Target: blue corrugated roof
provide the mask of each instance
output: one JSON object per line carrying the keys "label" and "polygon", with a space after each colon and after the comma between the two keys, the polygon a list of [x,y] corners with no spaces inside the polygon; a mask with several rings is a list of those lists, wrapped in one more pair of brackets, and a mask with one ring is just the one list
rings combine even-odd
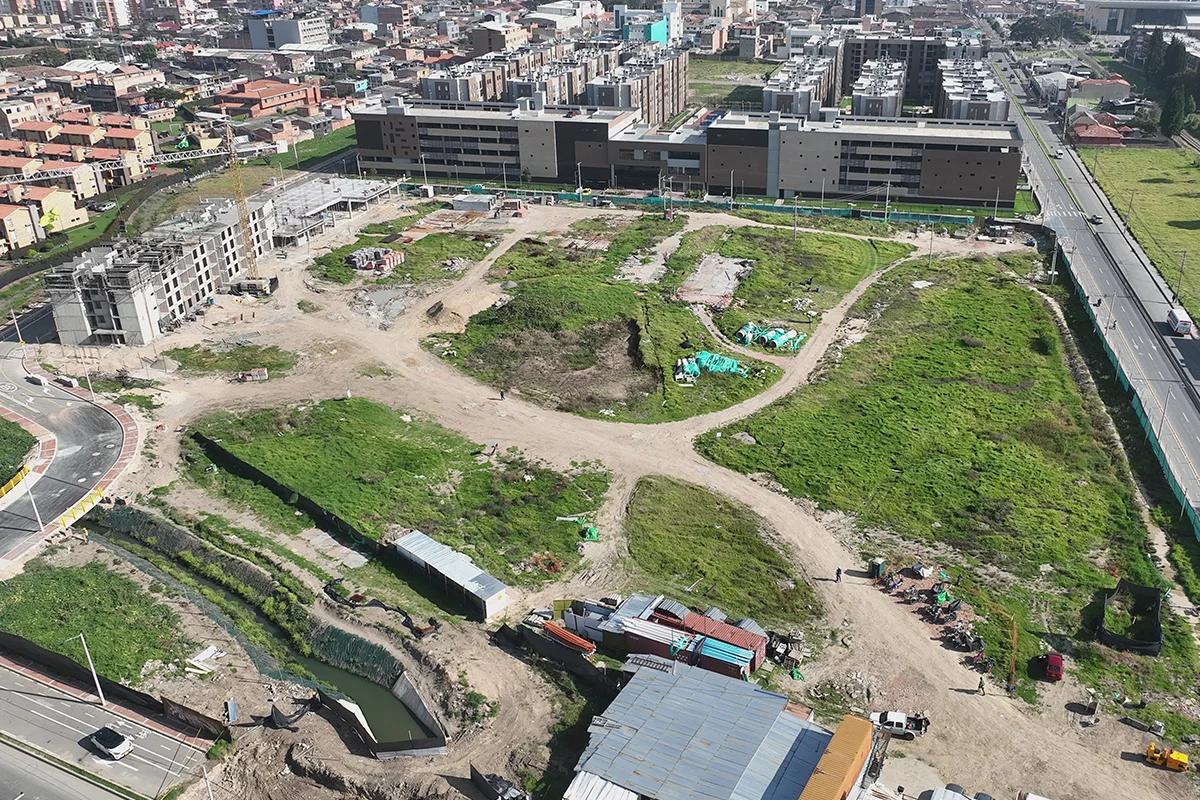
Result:
{"label": "blue corrugated roof", "polygon": [[602,715],[596,717],[589,728],[590,742],[577,767],[639,794],[665,800],[784,800],[784,791],[806,782],[833,734],[784,711],[787,698],[749,683],[653,656],[637,656],[637,668],[628,684]]}

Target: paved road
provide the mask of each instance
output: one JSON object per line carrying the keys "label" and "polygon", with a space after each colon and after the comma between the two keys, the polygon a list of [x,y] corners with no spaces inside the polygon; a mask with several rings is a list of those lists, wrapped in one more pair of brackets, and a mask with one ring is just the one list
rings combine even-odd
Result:
{"label": "paved road", "polygon": [[[1046,113],[1027,99],[1019,86],[1013,84],[1014,99],[1022,104],[1028,118],[1012,110],[1025,142],[1026,169],[1042,200],[1045,223],[1059,234],[1062,245],[1091,301],[1107,341],[1117,355],[1153,423],[1172,470],[1194,507],[1200,504],[1200,398],[1200,340],[1171,336],[1166,320],[1172,294],[1124,228],[1121,215],[1113,209],[1070,147],[1064,159],[1055,159],[1039,145],[1039,139],[1052,152],[1063,146]],[[1096,226],[1088,221],[1093,213],[1104,220]]]}
{"label": "paved road", "polygon": [[[123,437],[121,425],[106,412],[54,386],[43,387],[29,382],[19,356],[23,348],[11,343],[0,343],[0,405],[24,416],[45,427],[57,437],[57,449],[49,467],[32,486],[33,498],[43,523],[48,524],[78,503],[119,458]],[[28,492],[18,489],[16,495],[0,512],[0,558],[38,533],[39,527]]]}
{"label": "paved road", "polygon": [[121,796],[86,781],[71,773],[40,760],[15,747],[0,743],[0,800],[10,800],[19,796],[23,800],[121,800]]}
{"label": "paved road", "polygon": [[[198,770],[205,756],[198,750],[147,728],[124,719],[94,704],[85,703],[6,669],[0,668],[0,730],[13,737],[36,746],[107,780],[150,797],[156,797],[168,787]],[[105,724],[134,739],[134,751],[118,762],[93,753],[86,743],[87,738]],[[7,789],[9,785],[0,779],[0,789]],[[0,750],[0,756],[6,760],[7,754]]]}

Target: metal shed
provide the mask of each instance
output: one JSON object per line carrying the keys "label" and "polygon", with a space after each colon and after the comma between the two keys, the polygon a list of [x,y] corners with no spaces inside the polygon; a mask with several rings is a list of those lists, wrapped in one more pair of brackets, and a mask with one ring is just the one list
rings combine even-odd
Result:
{"label": "metal shed", "polygon": [[400,558],[417,570],[423,572],[449,592],[461,596],[468,605],[486,620],[491,619],[508,605],[507,586],[499,580],[484,572],[468,557],[438,542],[419,531],[412,531],[396,541],[394,545]]}

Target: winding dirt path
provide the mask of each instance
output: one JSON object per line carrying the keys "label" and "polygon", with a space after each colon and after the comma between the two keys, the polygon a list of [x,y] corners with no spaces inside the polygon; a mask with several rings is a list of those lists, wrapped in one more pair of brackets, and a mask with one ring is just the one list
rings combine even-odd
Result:
{"label": "winding dirt path", "polygon": [[[925,708],[936,721],[928,736],[902,749],[934,768],[942,777],[1000,797],[1013,797],[1023,788],[1059,800],[1195,797],[1187,779],[1155,770],[1123,754],[1145,751],[1142,735],[1107,718],[1100,727],[1082,730],[1062,706],[1080,695],[1077,685],[1064,681],[1037,709],[999,695],[976,696],[976,677],[934,638],[935,630],[863,579],[850,578],[839,584],[820,578],[861,563],[824,525],[789,498],[702,458],[691,446],[696,435],[753,414],[804,383],[837,337],[851,306],[886,270],[876,270],[824,315],[797,356],[780,360],[786,374],[776,384],[738,406],[677,422],[647,425],[587,419],[542,408],[511,394],[506,401],[419,346],[425,336],[458,328],[470,315],[490,305],[500,293],[483,279],[492,262],[512,243],[538,230],[562,229],[572,220],[592,216],[586,209],[556,209],[552,226],[538,221],[536,213],[458,281],[399,318],[390,332],[371,329],[331,295],[303,294],[294,274],[281,294],[283,308],[258,313],[262,342],[312,352],[312,343],[335,338],[336,354],[316,355],[308,366],[287,379],[233,387],[208,379],[182,379],[160,415],[172,426],[212,410],[257,407],[342,395],[346,391],[404,409],[418,411],[478,442],[498,441],[558,467],[598,458],[615,476],[600,521],[606,536],[584,553],[592,569],[585,582],[602,586],[606,570],[624,546],[619,527],[630,493],[641,475],[662,475],[704,486],[747,504],[770,523],[791,546],[798,568],[814,577],[831,626],[853,635],[849,649],[831,648],[808,675],[866,672],[880,688],[874,706]],[[312,316],[287,312],[299,296],[313,297],[326,311]],[[367,363],[384,363],[395,375],[387,380],[362,378],[357,370]],[[721,214],[696,215],[701,224],[755,224]],[[968,245],[939,238],[934,251],[960,255]],[[171,343],[177,347],[199,341],[205,334],[185,331]],[[446,308],[435,322],[422,312],[439,299]],[[545,591],[541,599],[563,595],[563,585]],[[170,462],[171,454],[164,442],[158,451]]]}

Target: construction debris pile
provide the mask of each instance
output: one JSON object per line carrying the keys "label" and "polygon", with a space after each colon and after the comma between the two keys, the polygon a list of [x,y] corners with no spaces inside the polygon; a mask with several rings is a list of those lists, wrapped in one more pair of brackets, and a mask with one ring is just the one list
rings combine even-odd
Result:
{"label": "construction debris pile", "polygon": [[388,274],[398,265],[404,263],[405,257],[404,252],[380,247],[365,247],[348,254],[345,259],[346,264],[356,270],[374,272],[380,274]]}

